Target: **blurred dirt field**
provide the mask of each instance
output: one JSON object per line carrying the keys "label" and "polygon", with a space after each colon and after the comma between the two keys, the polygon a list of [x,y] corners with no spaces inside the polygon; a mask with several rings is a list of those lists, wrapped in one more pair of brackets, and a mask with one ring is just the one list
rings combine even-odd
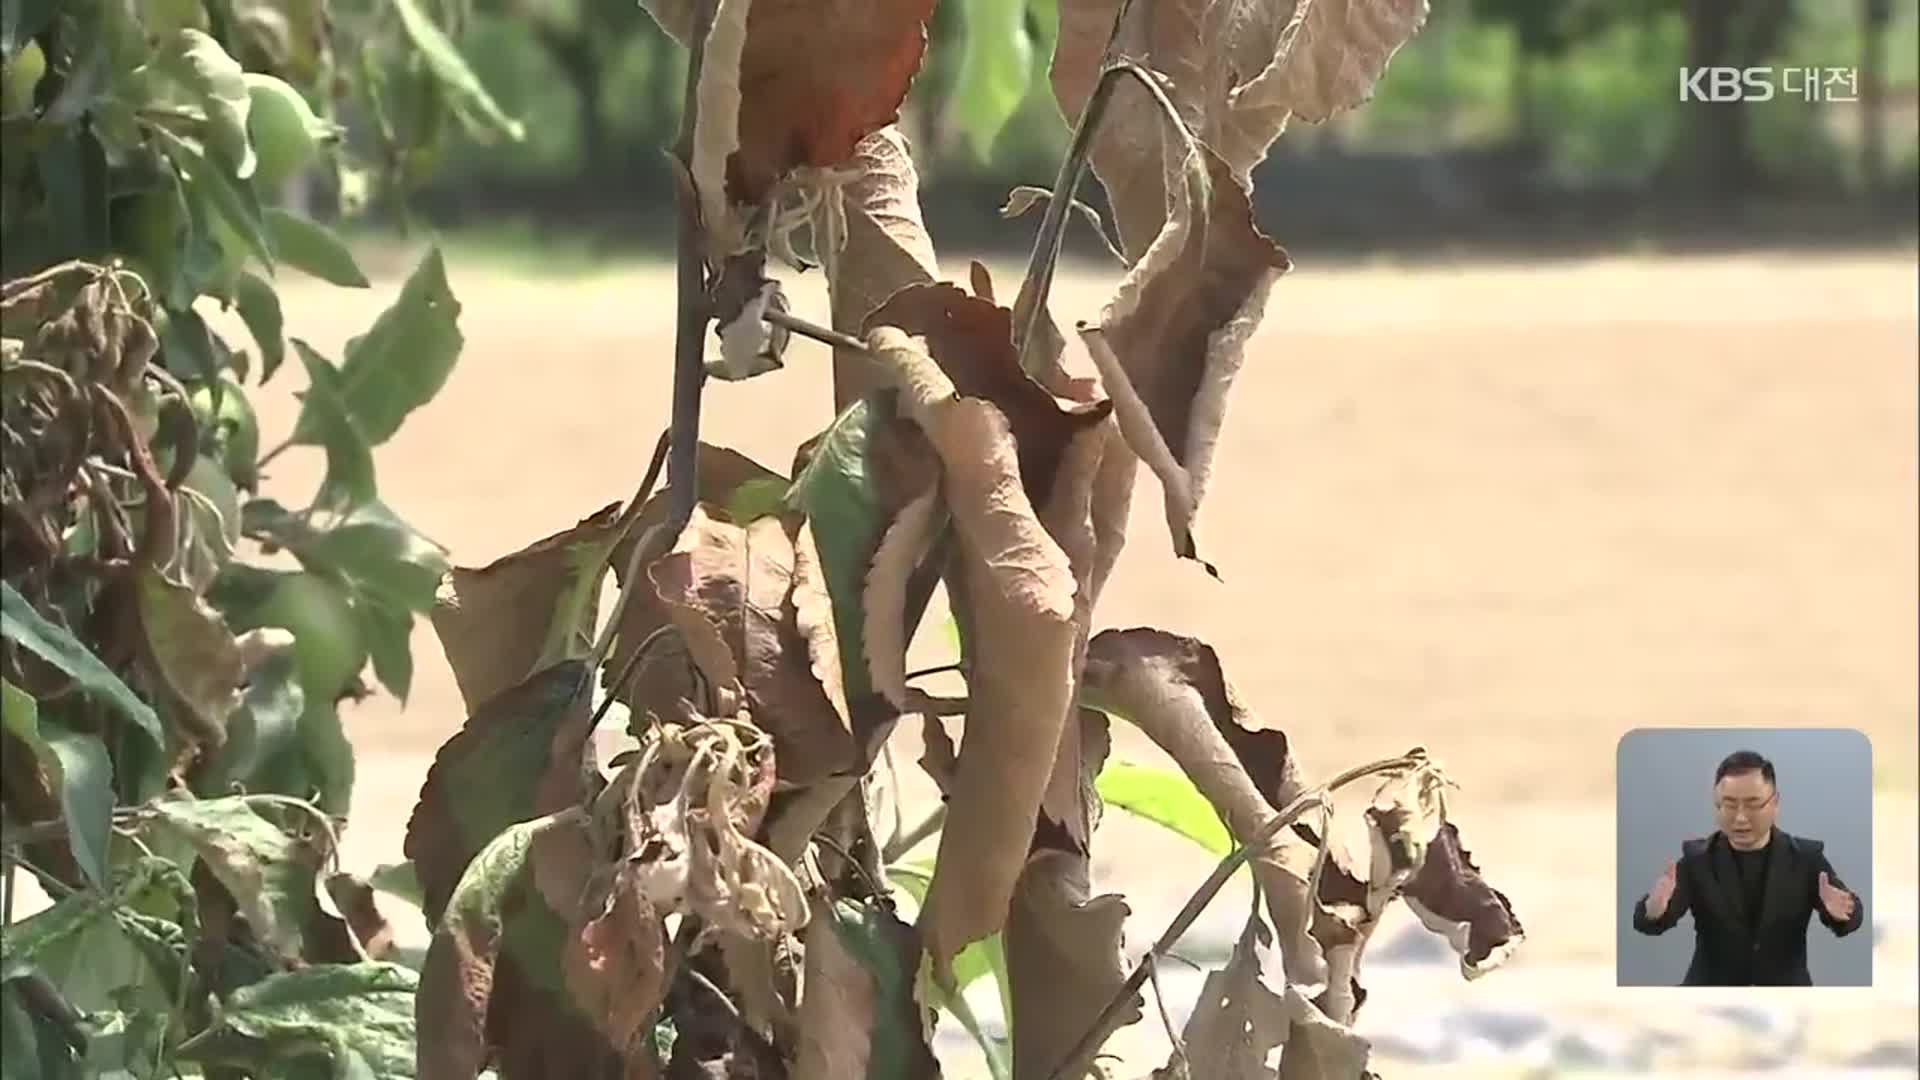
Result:
{"label": "blurred dirt field", "polygon": [[[1362,1018],[1388,1076],[1526,1076],[1704,1069],[1913,1076],[1916,1057],[1916,782],[1916,281],[1912,253],[1847,256],[1630,257],[1532,264],[1318,265],[1301,252],[1301,266],[1277,287],[1235,392],[1197,538],[1225,582],[1172,558],[1153,478],[1142,472],[1128,551],[1102,605],[1099,626],[1160,625],[1213,642],[1245,699],[1289,731],[1311,775],[1425,744],[1463,786],[1453,805],[1477,862],[1516,905],[1530,938],[1510,968],[1469,985],[1401,919],[1381,932]],[[1633,726],[1835,725],[1864,729],[1876,749],[1875,989],[1707,996],[1612,988],[1614,743]],[[667,416],[673,292],[667,265],[553,276],[455,257],[449,264],[468,347],[448,387],[376,454],[382,495],[465,564],[482,564],[631,494]],[[415,634],[416,684],[405,709],[377,697],[348,715],[360,765],[347,861],[358,870],[398,858],[401,831],[432,752],[464,719],[452,679],[424,619]],[[795,446],[829,419],[827,350],[796,340],[784,371],[743,385],[709,384],[704,434],[784,472]],[[1130,894],[1130,941],[1151,941],[1210,862],[1156,827],[1111,814],[1096,841],[1098,885]],[[396,278],[361,293],[287,280],[286,324],[331,355],[392,299]],[[1053,305],[1061,325],[1096,316],[1118,272],[1087,265],[1063,274]],[[1166,1058],[1152,1007],[1117,1043],[1133,1076]],[[276,462],[267,488],[303,500],[322,471],[317,454],[298,450]],[[1218,951],[1245,913],[1244,894],[1228,893],[1195,938],[1195,957]],[[297,364],[262,405],[265,446],[292,427]],[[795,310],[827,321],[817,274],[794,282]],[[1475,1034],[1473,1016],[1531,1015],[1514,1036]],[[1158,761],[1139,738],[1115,728],[1117,756]],[[1580,1033],[1607,1049],[1582,1057],[1562,1044]],[[1014,291],[1017,267],[994,264],[1002,293]],[[905,772],[919,753],[909,732],[897,752]],[[402,936],[420,942],[417,914],[402,910]],[[909,775],[909,798],[924,805],[930,787]]]}

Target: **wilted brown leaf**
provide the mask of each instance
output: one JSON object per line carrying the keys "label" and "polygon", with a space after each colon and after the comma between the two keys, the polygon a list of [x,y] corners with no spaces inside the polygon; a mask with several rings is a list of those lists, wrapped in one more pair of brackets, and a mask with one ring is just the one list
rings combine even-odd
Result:
{"label": "wilted brown leaf", "polygon": [[[735,523],[730,509],[738,493],[753,486],[786,484],[785,478],[730,449],[701,442],[697,462],[699,502],[710,519]],[[639,715],[649,702],[670,701],[694,691],[687,669],[688,654],[677,639],[655,649],[627,682],[613,689],[614,696]],[[603,669],[603,679],[612,682],[651,634],[670,622],[668,606],[658,597],[649,575],[651,562],[641,565],[638,588],[623,607],[614,647]],[[647,544],[661,555],[667,554],[661,534],[668,519],[667,495],[663,490],[646,501],[627,538],[621,541],[610,557],[617,584],[624,590],[629,586],[625,576],[633,543]]]}
{"label": "wilted brown leaf", "polygon": [[865,612],[863,640],[870,676],[875,689],[900,711],[918,711],[938,706],[928,695],[908,687],[905,679],[908,629],[905,623],[908,586],[922,559],[928,555],[943,512],[934,490],[930,489],[904,506],[886,531],[874,555],[862,599]]}
{"label": "wilted brown leaf", "polygon": [[802,170],[825,170],[847,165],[862,138],[894,122],[925,50],[925,26],[935,0],[913,0],[884,4],[839,0],[826,8],[797,0],[719,0],[705,41],[696,91],[696,120],[690,166],[709,236],[709,259],[713,264],[745,247],[761,247],[745,234],[771,223],[753,220],[776,199],[778,184]]}
{"label": "wilted brown leaf", "polygon": [[[1262,728],[1238,702],[1211,648],[1198,641],[1149,628],[1101,632],[1089,645],[1082,687],[1082,703],[1131,721],[1167,753],[1223,817],[1231,835],[1240,843],[1262,832],[1282,808],[1304,792],[1284,733]],[[1313,849],[1295,830],[1284,830],[1266,853],[1249,860],[1269,906],[1291,980],[1304,984],[1322,983],[1326,970],[1319,945],[1310,934],[1310,917],[1318,908],[1308,902],[1307,884],[1315,857]]]}
{"label": "wilted brown leaf", "polygon": [[[812,217],[816,252],[825,267],[834,329],[858,336],[869,314],[904,286],[933,283],[938,274],[935,252],[923,221],[918,197],[918,177],[905,136],[893,125],[868,134],[856,147],[849,169],[858,171],[845,183],[829,187]],[[836,347],[834,357],[834,398],[836,413],[885,383],[883,374],[874,369],[870,360],[853,350]]]}
{"label": "wilted brown leaf", "polygon": [[839,1080],[851,1077],[887,1077],[902,1080],[929,1080],[940,1075],[939,1066],[926,1042],[927,1025],[912,991],[921,948],[915,934],[886,905],[843,900],[820,909],[806,931],[804,995],[799,1024],[800,1041],[791,1080]]}
{"label": "wilted brown leaf", "polygon": [[[1286,1042],[1289,1025],[1285,995],[1286,979],[1270,927],[1259,917],[1248,919],[1225,967],[1209,971],[1182,1034],[1187,1063],[1186,1077],[1208,1077],[1220,1080],[1269,1080],[1275,1073],[1266,1064],[1272,1052]],[[1156,1078],[1170,1078],[1179,1075],[1172,1064],[1155,1072]]]}
{"label": "wilted brown leaf", "polygon": [[941,459],[945,498],[953,518],[962,586],[955,603],[968,609],[977,649],[972,661],[965,735],[960,748],[948,823],[941,836],[937,871],[918,927],[940,978],[948,980],[951,960],[960,948],[1000,928],[1031,842],[1036,817],[1071,700],[1075,585],[1066,555],[1040,524],[1025,490],[1008,419],[989,402],[956,394],[954,384],[913,340],[892,326],[880,326],[867,339],[900,390],[902,408],[924,431]]}
{"label": "wilted brown leaf", "polygon": [[206,749],[216,749],[225,741],[227,717],[239,700],[238,689],[245,675],[243,657],[222,616],[188,587],[172,582],[150,567],[141,570],[136,581],[142,651],[157,682],[179,707],[176,712],[187,732]]}
{"label": "wilted brown leaf", "polygon": [[624,859],[601,871],[582,906],[583,921],[576,926],[566,944],[563,961],[567,989],[623,1059],[651,1061],[653,1055],[651,1021],[664,996],[664,934],[661,919],[651,899],[641,890],[641,868]]}
{"label": "wilted brown leaf", "polygon": [[[795,548],[783,520],[766,516],[740,526],[716,520],[697,506],[673,551],[652,565],[651,577],[693,659],[713,684],[743,691],[755,723],[772,735],[782,782],[801,787],[850,767],[856,755],[844,701],[835,702],[815,674],[813,650],[797,624],[797,610],[790,601],[795,581]],[[830,621],[813,625],[816,636],[833,632]]]}
{"label": "wilted brown leaf", "polygon": [[[1183,1034],[1187,1066],[1183,1075],[1173,1063],[1155,1073],[1156,1080],[1185,1076],[1197,1080],[1360,1080],[1365,1076],[1370,1046],[1346,1024],[1331,1018],[1309,999],[1302,985],[1289,980],[1272,928],[1257,915],[1250,917],[1225,968],[1210,971]],[[1275,1048],[1281,1051],[1277,1070],[1266,1063]]]}
{"label": "wilted brown leaf", "polygon": [[431,613],[433,625],[469,711],[525,678],[542,658],[559,659],[563,651],[553,647],[552,637],[580,626],[591,626],[598,603],[597,572],[604,564],[605,549],[616,533],[621,506],[609,504],[574,526],[479,567],[455,567],[449,572]]}
{"label": "wilted brown leaf", "polygon": [[445,908],[427,952],[416,999],[419,1080],[472,1080],[489,1063],[503,1080],[539,1080],[557,1075],[595,1080],[633,1080],[648,1073],[628,1071],[622,1057],[567,994],[560,947],[573,923],[568,913],[554,911],[544,899],[550,895],[581,895],[591,870],[586,860],[543,857],[541,849],[558,838],[562,850],[585,851],[573,843],[586,829],[578,807],[508,827],[468,864]]}
{"label": "wilted brown leaf", "polygon": [[942,283],[904,287],[868,316],[867,329],[888,326],[925,339],[927,351],[960,396],[990,401],[1007,420],[1018,456],[1019,476],[1034,507],[1046,506],[1068,445],[1081,433],[1098,425],[1113,407],[1106,401],[1076,401],[1059,398],[1023,371],[1013,340],[1012,313],[989,299],[969,295],[954,284]]}
{"label": "wilted brown leaf", "polygon": [[1260,34],[1239,30],[1230,65],[1207,65],[1217,80],[1224,77],[1227,88],[1224,110],[1218,107],[1218,90],[1210,91],[1206,141],[1231,163],[1237,176],[1245,181],[1293,116],[1314,124],[1367,101],[1394,53],[1425,24],[1428,0],[1284,0],[1264,20]]}
{"label": "wilted brown leaf", "polygon": [[320,901],[307,923],[305,959],[315,963],[351,963],[368,960],[379,961],[391,958],[396,948],[392,926],[379,909],[376,891],[367,882],[352,874],[338,872],[327,875],[317,896]]}
{"label": "wilted brown leaf", "polygon": [[[1122,897],[1113,893],[1092,897],[1088,861],[1084,854],[1040,849],[1025,865],[1007,920],[1005,935],[1012,1030],[1018,1033],[1013,1046],[1016,1076],[1051,1076],[1128,977],[1123,958],[1123,923],[1130,910]],[[1136,995],[1100,1034],[1102,1038],[1140,1018],[1142,1001]],[[1069,1069],[1064,1075],[1081,1075]]]}
{"label": "wilted brown leaf", "polygon": [[1228,390],[1243,361],[1245,346],[1263,314],[1269,289],[1290,264],[1283,250],[1255,226],[1247,194],[1217,156],[1208,155],[1206,164],[1212,183],[1208,204],[1197,204],[1192,191],[1176,201],[1168,225],[1122,282],[1096,328],[1083,327],[1081,333],[1113,399],[1120,427],[1129,445],[1161,480],[1167,519],[1178,555],[1197,559],[1191,528],[1208,483],[1214,450],[1224,420]]}
{"label": "wilted brown leaf", "polygon": [[[1424,23],[1427,0],[1170,0],[1133,6],[1115,41],[1120,54],[1142,61],[1166,77],[1168,97],[1191,133],[1221,156],[1244,186],[1292,115],[1316,123],[1365,101],[1394,53]],[[1138,260],[1167,218],[1168,177],[1185,151],[1167,129],[1169,123],[1144,89],[1125,79],[1117,88],[1093,148],[1094,169],[1108,192],[1128,258]],[[1049,77],[1062,112],[1072,123],[1092,95],[1119,0],[1061,0],[1059,33]]]}
{"label": "wilted brown leaf", "polygon": [[1507,897],[1487,883],[1462,844],[1456,824],[1447,821],[1440,826],[1419,869],[1403,889],[1404,900],[1427,928],[1444,936],[1459,954],[1463,978],[1476,979],[1504,963],[1524,940],[1524,930]]}
{"label": "wilted brown leaf", "polygon": [[406,831],[402,851],[415,864],[429,924],[435,924],[469,861],[510,825],[580,804],[590,795],[581,768],[591,720],[590,697],[585,687],[592,674],[581,661],[570,661],[544,669],[480,705],[460,731],[443,744],[430,768]]}

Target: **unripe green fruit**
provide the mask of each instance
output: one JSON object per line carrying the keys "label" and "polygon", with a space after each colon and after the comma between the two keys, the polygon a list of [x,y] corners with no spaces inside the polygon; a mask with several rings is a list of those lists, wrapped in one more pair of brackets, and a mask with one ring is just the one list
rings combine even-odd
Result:
{"label": "unripe green fruit", "polygon": [[189,403],[202,430],[203,439],[209,429],[218,433],[217,442],[223,446],[222,454],[230,478],[240,487],[252,490],[256,479],[255,468],[259,454],[259,426],[253,407],[239,384],[223,375],[218,410],[214,408],[213,387],[204,385],[194,388],[189,395]]}
{"label": "unripe green fruit", "polygon": [[32,106],[34,93],[46,70],[46,59],[37,41],[29,40],[20,47],[5,67],[4,78],[0,78],[0,114],[10,114],[29,110]]}
{"label": "unripe green fruit", "polygon": [[259,612],[259,625],[286,628],[295,635],[294,653],[297,673],[309,707],[321,702],[332,703],[361,669],[367,657],[353,609],[344,588],[324,577],[305,572],[286,576],[278,582]]}
{"label": "unripe green fruit", "polygon": [[259,73],[247,73],[245,77],[251,94],[247,125],[257,160],[256,171],[251,181],[261,191],[272,191],[309,164],[316,154],[320,134],[326,128],[299,92],[279,78]]}

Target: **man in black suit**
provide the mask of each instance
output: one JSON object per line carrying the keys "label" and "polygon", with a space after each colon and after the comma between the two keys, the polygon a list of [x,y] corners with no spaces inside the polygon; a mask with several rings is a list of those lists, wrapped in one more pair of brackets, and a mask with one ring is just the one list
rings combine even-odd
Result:
{"label": "man in black suit", "polygon": [[1727,756],[1716,769],[1713,797],[1719,829],[1708,838],[1684,841],[1679,864],[1670,863],[1650,891],[1634,905],[1634,929],[1653,936],[1667,932],[1690,910],[1694,916],[1695,948],[1683,985],[1813,985],[1807,963],[1807,931],[1814,914],[1838,937],[1859,929],[1864,914],[1858,897],[1846,887],[1828,861],[1820,841],[1793,836],[1775,827],[1779,801],[1773,763],[1754,751],[1740,751]]}

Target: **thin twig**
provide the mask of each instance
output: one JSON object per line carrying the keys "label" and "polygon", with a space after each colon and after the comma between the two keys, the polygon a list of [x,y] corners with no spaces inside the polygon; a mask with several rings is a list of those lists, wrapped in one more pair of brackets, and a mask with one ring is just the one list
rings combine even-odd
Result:
{"label": "thin twig", "polygon": [[1172,1061],[1178,1065],[1179,1071],[1177,1075],[1186,1075],[1188,1070],[1185,1044],[1172,1022],[1166,1007],[1165,994],[1158,977],[1156,958],[1150,954],[1146,959],[1148,972],[1157,1011],[1172,1048]]}
{"label": "thin twig", "polygon": [[[1327,805],[1333,792],[1355,780],[1372,774],[1413,767],[1427,759],[1422,756],[1402,756],[1381,760],[1348,769],[1327,782],[1298,796],[1274,817],[1227,855],[1191,896],[1129,976],[1125,983],[1116,991],[1067,1055],[1047,1074],[1048,1080],[1063,1080],[1075,1064],[1089,1058],[1097,1049],[1103,1033],[1128,1000],[1139,994],[1148,977],[1148,967],[1154,958],[1165,955],[1206,909],[1238,868],[1258,853],[1266,852],[1275,837],[1309,808]],[[1325,839],[1316,854],[1316,864],[1324,857]],[[1310,907],[1318,899],[1309,893]]]}
{"label": "thin twig", "polygon": [[842,844],[836,839],[824,833],[817,833],[810,838],[812,842],[823,845],[840,857],[864,880],[874,898],[882,899],[890,897],[890,892],[886,884],[874,876],[871,871]]}
{"label": "thin twig", "polygon": [[899,835],[882,850],[883,862],[892,863],[900,859],[925,840],[937,833],[943,828],[949,807],[943,802],[911,829]]}
{"label": "thin twig", "polygon": [[[1039,321],[1038,315],[1046,311],[1055,262],[1059,256],[1068,213],[1087,168],[1092,142],[1110,92],[1104,75],[1095,87],[1076,122],[1068,152],[1062,162],[1031,253],[1023,282],[1038,282],[1030,295],[1024,286],[1013,313],[1022,368],[1032,374],[1038,361],[1029,359],[1029,345]],[[1134,0],[1119,0],[1102,56],[1102,68],[1114,56],[1122,29]]]}
{"label": "thin twig", "polygon": [[968,665],[963,661],[957,661],[951,663],[919,669],[906,673],[903,680],[908,682],[938,674],[953,672],[966,673]]}
{"label": "thin twig", "polygon": [[674,155],[676,218],[676,288],[677,312],[668,476],[669,518],[665,531],[669,548],[691,517],[698,498],[698,456],[701,401],[705,382],[704,339],[713,314],[708,296],[704,233],[700,217],[699,196],[689,172],[698,117],[698,88],[703,65],[705,40],[712,24],[714,4],[708,0],[697,3],[684,94],[682,120]]}
{"label": "thin twig", "polygon": [[829,345],[849,350],[863,356],[872,356],[871,352],[865,342],[854,336],[817,324],[788,312],[769,307],[763,313],[764,321]]}
{"label": "thin twig", "polygon": [[[608,619],[593,647],[588,660],[588,671],[597,670],[607,657],[630,598],[635,589],[634,583],[647,557],[645,535],[635,536],[621,580],[623,584]],[[667,457],[671,430],[663,431],[657,441],[641,484],[622,516],[618,534],[608,549],[609,558],[620,543],[631,535],[643,506],[650,497]]]}

